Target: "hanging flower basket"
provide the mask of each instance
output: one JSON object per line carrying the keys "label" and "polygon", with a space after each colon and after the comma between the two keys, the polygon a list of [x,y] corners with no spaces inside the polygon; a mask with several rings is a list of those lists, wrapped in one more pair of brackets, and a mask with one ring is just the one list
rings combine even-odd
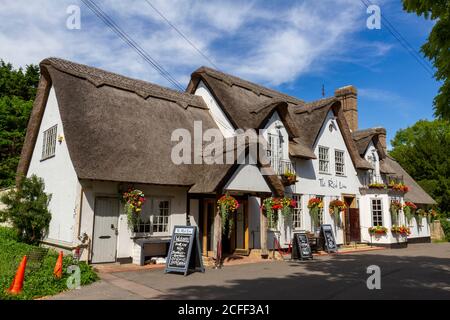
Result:
{"label": "hanging flower basket", "polygon": [[337,199],[333,200],[332,200],[329,205],[329,211],[331,215],[334,215],[334,217],[336,225],[340,227],[342,223],[341,221],[340,214],[342,212],[346,209],[346,205],[344,201]]}
{"label": "hanging flower basket", "polygon": [[323,201],[321,198],[313,197],[315,198],[311,198],[308,202],[308,207],[313,224],[313,225],[317,226],[319,223],[319,214],[320,212],[323,208]]}
{"label": "hanging flower basket", "polygon": [[393,225],[391,229],[391,232],[396,235],[405,236],[407,236],[411,234],[411,230],[409,227],[402,225],[401,226]]}
{"label": "hanging flower basket", "polygon": [[368,230],[370,235],[385,235],[387,233],[388,229],[386,227],[382,226],[373,226],[375,227],[370,227]]}
{"label": "hanging flower basket", "polygon": [[130,230],[134,232],[137,226],[139,220],[139,216],[142,210],[142,206],[146,200],[144,193],[140,190],[136,189],[129,189],[128,191],[123,193],[122,198],[125,203],[124,209],[127,216],[128,226]]}
{"label": "hanging flower basket", "polygon": [[417,206],[412,202],[406,201],[403,207],[403,211],[405,215],[406,222],[410,225],[411,221],[414,216],[416,209],[417,211]]}
{"label": "hanging flower basket", "polygon": [[233,218],[232,214],[236,212],[239,207],[238,201],[233,197],[227,194],[221,197],[217,202],[217,208],[221,215],[222,221],[222,230],[224,234],[228,231],[228,239],[231,235],[233,223]]}
{"label": "hanging flower basket", "polygon": [[402,207],[401,203],[397,200],[392,200],[390,206],[391,220],[393,225],[396,225],[398,222],[398,214]]}
{"label": "hanging flower basket", "polygon": [[277,211],[280,210],[283,216],[286,217],[290,216],[293,208],[297,207],[297,202],[289,197],[279,198],[274,197],[270,197],[263,200],[262,208],[266,214],[270,224],[276,224],[277,220]]}
{"label": "hanging flower basket", "polygon": [[288,171],[285,172],[285,173],[281,175],[281,178],[284,185],[292,185],[296,183],[297,181],[297,177],[295,173]]}

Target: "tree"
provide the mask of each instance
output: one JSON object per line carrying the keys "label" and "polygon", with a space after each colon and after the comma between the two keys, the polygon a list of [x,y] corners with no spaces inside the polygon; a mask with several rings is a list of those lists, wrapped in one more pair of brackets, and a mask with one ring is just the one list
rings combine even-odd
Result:
{"label": "tree", "polygon": [[430,33],[426,43],[422,46],[421,50],[433,63],[436,69],[435,78],[443,83],[439,90],[438,94],[434,100],[435,116],[445,119],[450,120],[450,0],[403,0],[403,8],[408,12],[414,12],[418,15],[423,16],[427,19],[437,20]]}
{"label": "tree", "polygon": [[25,101],[18,97],[7,97],[0,97],[0,182],[0,186],[4,187],[14,185],[15,181],[16,170],[19,160],[25,136],[27,124],[32,107],[32,101]]}
{"label": "tree", "polygon": [[27,66],[24,73],[22,69],[14,70],[11,64],[7,64],[2,60],[0,60],[0,187],[7,187],[13,185],[15,181],[16,170],[25,136],[27,124],[31,111],[39,80],[39,67],[34,65]]}
{"label": "tree", "polygon": [[394,138],[391,142],[392,146],[390,153],[400,164],[421,186],[426,191],[437,201],[438,205],[443,212],[450,212],[450,122],[446,120],[436,120],[432,121],[420,120],[412,126],[397,132]]}
{"label": "tree", "polygon": [[46,234],[48,230],[51,218],[51,214],[48,208],[49,203],[51,199],[51,195],[44,192],[45,187],[43,179],[33,175],[30,178],[22,177],[19,182],[16,188],[12,189],[1,196],[1,201],[5,204],[6,209],[0,212],[0,220],[7,221],[11,223],[22,241],[32,244],[40,241]]}

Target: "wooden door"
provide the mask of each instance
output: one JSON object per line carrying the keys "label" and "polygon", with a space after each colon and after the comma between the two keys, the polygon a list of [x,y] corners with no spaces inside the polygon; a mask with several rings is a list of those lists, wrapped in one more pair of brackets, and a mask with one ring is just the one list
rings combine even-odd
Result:
{"label": "wooden door", "polygon": [[209,199],[204,201],[203,219],[202,232],[202,255],[208,256],[210,251],[212,251],[214,246],[213,241],[214,243],[214,225],[215,205],[214,200]]}
{"label": "wooden door", "polygon": [[102,263],[115,262],[116,260],[117,239],[118,231],[119,205],[118,199],[105,197],[100,197],[95,199],[94,224],[93,244],[92,253],[92,263]]}
{"label": "wooden door", "polygon": [[361,241],[360,222],[359,209],[357,208],[349,208],[349,226],[350,232],[349,237],[350,235],[350,241],[354,241],[359,242]]}

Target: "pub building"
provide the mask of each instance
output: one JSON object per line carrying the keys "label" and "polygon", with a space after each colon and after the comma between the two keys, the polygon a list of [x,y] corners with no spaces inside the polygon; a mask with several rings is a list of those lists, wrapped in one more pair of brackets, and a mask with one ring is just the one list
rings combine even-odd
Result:
{"label": "pub building", "polygon": [[[81,259],[91,263],[128,262],[142,265],[153,257],[166,257],[174,226],[196,226],[204,260],[232,254],[268,257],[272,250],[291,247],[294,232],[305,231],[314,240],[321,225],[331,225],[338,247],[358,243],[401,248],[411,242],[430,242],[429,217],[434,200],[419,186],[387,152],[385,128],[358,129],[357,89],[352,85],[336,89],[334,96],[309,102],[203,66],[193,72],[185,92],[176,91],[88,66],[56,58],[49,58],[41,62],[41,77],[17,174],[36,175],[44,179],[47,192],[52,193],[50,207],[52,218],[45,245],[71,252],[82,248]],[[201,122],[203,132],[217,128],[225,141],[233,141],[239,138],[239,130],[254,129],[261,133],[267,143],[267,148],[250,163],[174,163],[172,156],[174,146],[173,133],[180,128],[195,136],[195,122]],[[244,150],[226,150],[235,156],[252,157],[248,152],[252,145],[249,141]],[[223,210],[226,199],[233,210],[224,215]]]}

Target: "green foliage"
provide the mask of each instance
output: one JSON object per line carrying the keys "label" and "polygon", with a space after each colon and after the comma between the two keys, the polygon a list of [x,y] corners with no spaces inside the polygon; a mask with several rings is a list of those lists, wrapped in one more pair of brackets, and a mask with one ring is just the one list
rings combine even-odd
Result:
{"label": "green foliage", "polygon": [[394,138],[391,142],[392,146],[390,153],[400,164],[419,184],[428,193],[436,200],[441,212],[450,212],[450,122],[445,120],[436,120],[432,121],[420,120],[412,126],[397,132]]}
{"label": "green foliage", "polygon": [[12,186],[15,182],[16,169],[19,161],[21,151],[24,141],[28,119],[32,108],[32,101],[26,101],[21,98],[14,96],[13,97],[5,96],[0,98],[0,181],[0,187]]}
{"label": "green foliage", "polygon": [[44,237],[48,229],[51,218],[51,214],[47,207],[52,197],[44,192],[45,186],[42,178],[33,175],[29,178],[25,177],[21,178],[16,188],[9,191],[1,196],[1,201],[6,205],[6,209],[0,212],[1,219],[11,222],[20,239],[27,243],[36,243]]}
{"label": "green foliage", "polygon": [[[53,277],[53,271],[58,255],[56,251],[49,251],[43,262],[42,266],[38,271],[26,273],[24,282],[23,293],[17,296],[8,295],[5,291],[11,284],[18,266],[23,256],[27,254],[34,246],[19,242],[17,242],[15,231],[9,228],[0,227],[0,300],[19,299],[32,299],[44,296],[53,295],[63,291],[67,290],[67,280],[70,276],[66,269],[71,265],[75,265],[76,263],[71,256],[65,256],[63,260],[63,276],[60,280]],[[83,262],[78,264],[81,272],[81,285],[86,285],[95,281],[99,278],[89,265]]]}
{"label": "green foliage", "polygon": [[446,219],[440,219],[440,222],[442,227],[445,234],[446,240],[450,242],[450,221],[449,221]]}
{"label": "green foliage", "polygon": [[2,60],[0,60],[0,187],[6,187],[14,185],[16,170],[24,140],[27,124],[31,111],[33,101],[35,97],[39,80],[39,67],[35,65],[27,66],[25,72],[22,69],[14,70],[11,64],[7,64]]}
{"label": "green foliage", "polygon": [[427,58],[431,60],[436,69],[435,78],[443,82],[438,94],[434,100],[435,112],[436,116],[450,120],[450,39],[450,0],[403,0],[403,8],[408,12],[413,12],[420,16],[424,16],[427,19],[433,19],[435,23],[429,35],[426,43],[422,46],[421,50]]}

